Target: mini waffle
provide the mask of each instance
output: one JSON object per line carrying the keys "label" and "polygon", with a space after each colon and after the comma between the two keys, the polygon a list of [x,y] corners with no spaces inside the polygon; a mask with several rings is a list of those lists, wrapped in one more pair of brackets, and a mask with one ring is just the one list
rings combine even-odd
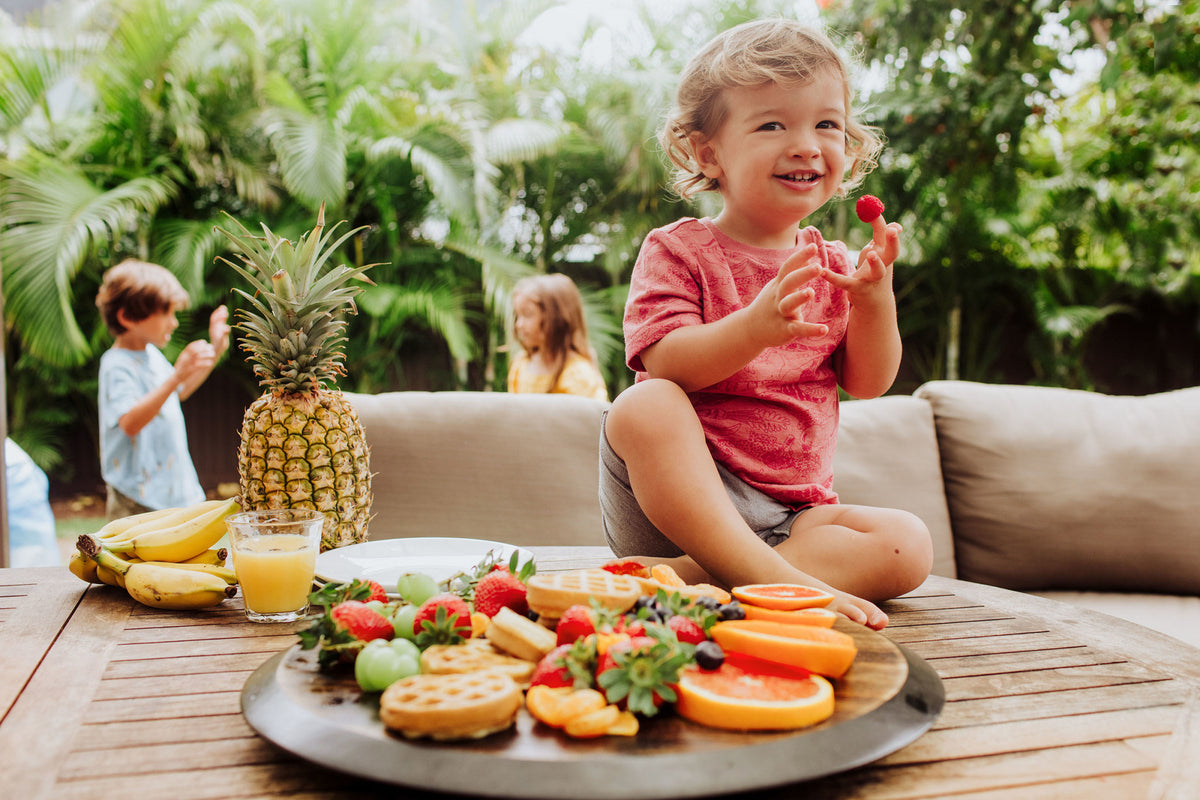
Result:
{"label": "mini waffle", "polygon": [[520,687],[507,675],[493,670],[463,674],[419,674],[397,681],[384,691],[380,700],[380,717],[385,726],[409,738],[429,737],[438,740],[470,739],[479,738],[512,727],[523,701]]}
{"label": "mini waffle", "polygon": [[506,674],[519,684],[527,686],[535,666],[534,662],[503,653],[485,639],[471,639],[462,644],[429,646],[421,655],[421,672],[432,674],[457,674],[493,670]]}
{"label": "mini waffle", "polygon": [[637,579],[624,575],[616,575],[601,569],[588,569],[555,573],[538,573],[527,581],[527,601],[530,609],[544,617],[558,619],[568,607],[578,604],[587,605],[592,598],[602,606],[621,612],[629,610],[643,591]]}
{"label": "mini waffle", "polygon": [[491,620],[486,632],[487,640],[502,651],[529,662],[537,662],[557,645],[557,635],[544,626],[508,608],[502,608]]}

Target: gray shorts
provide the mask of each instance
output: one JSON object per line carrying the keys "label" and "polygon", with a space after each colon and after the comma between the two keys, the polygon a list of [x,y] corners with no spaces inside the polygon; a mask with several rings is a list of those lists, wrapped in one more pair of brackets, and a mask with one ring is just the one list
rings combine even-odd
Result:
{"label": "gray shorts", "polygon": [[[683,552],[648,520],[634,496],[625,464],[610,446],[604,428],[607,412],[605,412],[600,437],[600,467],[599,496],[604,534],[608,545],[618,557],[642,555],[660,557],[683,556]],[[718,462],[716,466],[728,495],[741,516],[760,538],[773,547],[788,538],[792,524],[807,507],[797,510],[778,501],[739,478]]]}

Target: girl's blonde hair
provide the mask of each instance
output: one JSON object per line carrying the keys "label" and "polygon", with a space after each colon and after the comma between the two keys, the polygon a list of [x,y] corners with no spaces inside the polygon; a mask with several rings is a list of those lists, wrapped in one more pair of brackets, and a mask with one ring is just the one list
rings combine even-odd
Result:
{"label": "girl's blonde hair", "polygon": [[[595,363],[593,352],[589,344],[581,294],[571,278],[561,273],[528,276],[518,281],[513,288],[513,297],[523,295],[534,301],[542,311],[543,345],[539,352],[547,364],[552,368],[553,376],[547,391],[552,392],[560,379],[570,353],[574,352]],[[519,342],[514,323],[513,337]]]}
{"label": "girl's blonde hair", "polygon": [[837,193],[842,197],[874,167],[884,141],[877,129],[859,122],[853,112],[849,65],[842,53],[824,32],[791,20],[775,19],[743,23],[713,38],[684,68],[677,91],[675,105],[659,134],[659,142],[677,171],[673,189],[684,199],[701,192],[718,190],[719,183],[701,173],[695,157],[691,135],[697,133],[706,139],[715,135],[728,113],[722,91],[737,87],[757,87],[771,82],[784,86],[804,85],[826,71],[838,77],[845,87],[847,172]]}
{"label": "girl's blonde hair", "polygon": [[118,318],[118,312],[123,310],[130,321],[138,322],[155,314],[188,307],[189,296],[175,275],[162,266],[134,259],[127,259],[105,272],[96,299],[96,304],[107,327],[112,335],[117,336],[127,330]]}

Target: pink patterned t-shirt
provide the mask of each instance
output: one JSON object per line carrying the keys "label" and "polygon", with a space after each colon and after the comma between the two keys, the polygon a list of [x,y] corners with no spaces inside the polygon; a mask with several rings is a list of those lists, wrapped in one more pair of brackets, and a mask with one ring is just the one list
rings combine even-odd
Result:
{"label": "pink patterned t-shirt", "polygon": [[[816,295],[803,309],[805,321],[825,323],[830,329],[824,337],[799,339],[780,347],[767,349],[727,379],[689,395],[705,431],[712,457],[750,484],[790,507],[834,503],[832,464],[838,424],[838,393],[833,358],[846,333],[849,305],[845,292],[818,278],[809,283]],[[722,233],[711,220],[686,218],[651,232],[645,239],[633,272],[624,321],[627,363],[641,381],[647,378],[640,356],[644,350],[678,327],[714,322],[750,304],[794,250],[763,249],[742,244]],[[825,266],[846,275],[851,271],[847,247],[840,241],[826,242],[814,227],[799,231],[797,247],[814,241]]]}

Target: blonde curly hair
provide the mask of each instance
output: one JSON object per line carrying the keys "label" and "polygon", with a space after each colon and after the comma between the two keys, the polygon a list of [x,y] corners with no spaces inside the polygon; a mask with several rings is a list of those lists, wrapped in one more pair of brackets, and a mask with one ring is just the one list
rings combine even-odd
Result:
{"label": "blonde curly hair", "polygon": [[728,30],[711,40],[684,68],[676,94],[675,104],[658,135],[659,142],[677,172],[673,189],[685,200],[701,192],[719,190],[719,182],[702,174],[693,151],[692,135],[699,133],[704,140],[715,135],[729,111],[723,101],[723,90],[739,87],[756,87],[769,83],[790,86],[807,84],[824,71],[836,75],[845,86],[847,170],[837,194],[843,197],[875,167],[884,143],[879,130],[858,121],[854,114],[849,62],[824,32],[791,20],[775,19],[747,22]]}

